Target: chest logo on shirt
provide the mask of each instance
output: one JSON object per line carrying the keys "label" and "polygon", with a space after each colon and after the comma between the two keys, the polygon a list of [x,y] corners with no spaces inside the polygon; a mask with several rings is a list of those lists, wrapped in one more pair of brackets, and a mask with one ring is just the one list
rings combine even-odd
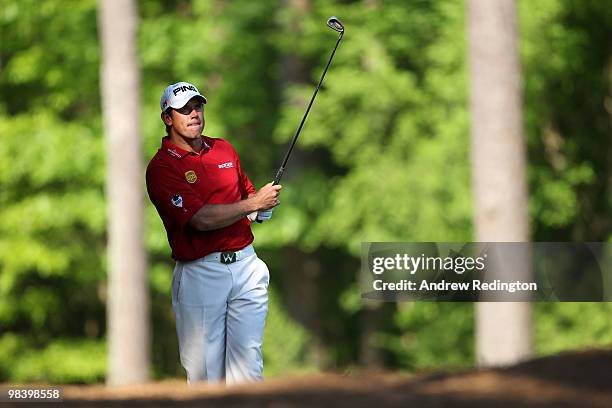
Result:
{"label": "chest logo on shirt", "polygon": [[171,197],[171,201],[173,205],[177,207],[182,208],[183,204],[183,200],[181,195],[179,194],[175,194]]}
{"label": "chest logo on shirt", "polygon": [[233,162],[225,162],[227,163],[219,164],[218,167],[220,169],[229,168],[233,168],[234,166]]}
{"label": "chest logo on shirt", "polygon": [[185,172],[185,177],[187,182],[191,184],[195,183],[197,179],[197,175],[196,174],[193,170],[188,170],[190,171]]}
{"label": "chest logo on shirt", "polygon": [[181,158],[181,155],[174,149],[167,149],[167,152],[171,155],[177,158]]}

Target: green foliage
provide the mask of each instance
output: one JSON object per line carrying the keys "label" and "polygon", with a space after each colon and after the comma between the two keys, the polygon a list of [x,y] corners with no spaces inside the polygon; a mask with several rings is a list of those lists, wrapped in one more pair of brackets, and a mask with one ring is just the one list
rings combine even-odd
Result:
{"label": "green foliage", "polygon": [[525,120],[529,149],[529,171],[534,239],[542,241],[585,240],[606,241],[610,235],[609,213],[612,206],[609,180],[609,161],[612,127],[609,117],[610,56],[612,52],[610,38],[612,11],[604,3],[596,1],[546,0],[538,2],[520,1],[520,6],[525,104]]}
{"label": "green foliage", "polygon": [[24,344],[20,337],[13,334],[5,334],[0,339],[0,371],[4,377],[20,383],[33,382],[56,383],[92,383],[102,381],[106,372],[106,345],[104,341],[57,339],[51,341],[42,349],[33,349]]}
{"label": "green foliage", "polygon": [[402,368],[412,370],[460,368],[472,366],[474,359],[474,334],[473,330],[474,310],[472,304],[456,303],[404,303],[398,305],[398,310],[394,317],[396,325],[400,332],[398,336],[387,336],[383,345],[397,357],[397,365]]}
{"label": "green foliage", "polygon": [[68,10],[64,1],[49,1],[41,2],[30,0],[21,1],[7,0],[3,2],[0,23],[2,63],[3,67],[0,83],[2,94],[0,105],[0,111],[12,114],[40,110],[45,110],[66,119],[76,119],[84,116],[95,117],[99,114],[100,98],[97,83],[98,77],[99,55],[96,26],[96,0],[86,0],[71,3]]}
{"label": "green foliage", "polygon": [[[318,197],[305,200],[289,200],[288,206],[299,206],[302,212],[316,215],[313,223],[301,222],[301,230],[290,235],[298,239],[296,243],[311,248],[324,244],[348,247],[356,256],[361,241],[469,240],[471,233],[471,202],[469,195],[468,135],[464,60],[465,48],[464,39],[456,33],[463,28],[463,6],[459,3],[417,3],[409,9],[399,2],[392,2],[369,13],[357,7],[346,9],[343,17],[348,31],[301,136],[301,146],[325,150],[335,167],[305,172],[289,185],[289,189],[304,188],[298,195],[306,197],[319,190]],[[312,91],[312,84],[290,86],[276,135],[277,140],[288,138]],[[307,17],[291,46],[303,36],[321,37],[315,50],[304,50],[307,59],[312,52],[323,61],[334,40],[320,23],[327,11],[323,7]],[[319,75],[322,64],[312,71],[312,81]]]}
{"label": "green foliage", "polygon": [[535,305],[535,318],[537,322],[535,329],[535,348],[537,353],[545,355],[557,353],[564,350],[579,349],[591,347],[612,347],[612,324],[609,317],[612,312],[612,303],[588,303],[547,303]]}
{"label": "green foliage", "polygon": [[316,368],[308,359],[308,345],[310,337],[307,331],[289,317],[280,305],[279,300],[275,290],[271,289],[269,295],[269,309],[264,332],[264,344],[263,349],[264,363],[264,372],[266,377],[271,377],[286,374],[292,372],[302,372],[315,370]]}

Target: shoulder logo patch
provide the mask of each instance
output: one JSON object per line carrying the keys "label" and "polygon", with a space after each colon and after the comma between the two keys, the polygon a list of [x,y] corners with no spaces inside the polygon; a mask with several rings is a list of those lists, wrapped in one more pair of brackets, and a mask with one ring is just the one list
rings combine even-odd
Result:
{"label": "shoulder logo patch", "polygon": [[181,195],[179,194],[175,194],[171,197],[171,201],[174,206],[181,208],[183,205],[183,200]]}
{"label": "shoulder logo patch", "polygon": [[193,170],[188,170],[190,171],[185,172],[185,177],[187,182],[191,184],[195,183],[197,179],[197,175],[196,174]]}
{"label": "shoulder logo patch", "polygon": [[233,162],[228,162],[220,164],[218,166],[219,169],[228,168],[233,168],[234,166]]}

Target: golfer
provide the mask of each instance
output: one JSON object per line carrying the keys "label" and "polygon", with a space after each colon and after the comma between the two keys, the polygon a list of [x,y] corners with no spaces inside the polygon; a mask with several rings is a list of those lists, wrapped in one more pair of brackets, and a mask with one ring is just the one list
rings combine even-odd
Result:
{"label": "golfer", "polygon": [[205,125],[204,108],[207,101],[194,85],[183,81],[166,87],[161,98],[161,118],[165,125],[167,134],[162,140],[161,147],[148,165],[146,179],[148,193],[164,224],[175,264],[172,283],[172,303],[175,316],[181,364],[186,370],[188,384],[200,381],[236,383],[263,379],[262,338],[268,305],[269,272],[265,263],[257,257],[252,245],[254,239],[249,225],[259,211],[259,219],[268,220],[272,214],[271,209],[279,204],[278,196],[281,186],[268,183],[257,192],[241,167],[239,156],[228,141],[201,135]]}

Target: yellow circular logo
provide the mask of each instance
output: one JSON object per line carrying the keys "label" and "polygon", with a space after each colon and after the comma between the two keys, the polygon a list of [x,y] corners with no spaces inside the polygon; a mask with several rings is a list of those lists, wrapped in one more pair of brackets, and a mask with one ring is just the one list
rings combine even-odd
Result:
{"label": "yellow circular logo", "polygon": [[195,183],[197,179],[196,173],[192,170],[185,172],[185,177],[187,182],[191,184]]}

